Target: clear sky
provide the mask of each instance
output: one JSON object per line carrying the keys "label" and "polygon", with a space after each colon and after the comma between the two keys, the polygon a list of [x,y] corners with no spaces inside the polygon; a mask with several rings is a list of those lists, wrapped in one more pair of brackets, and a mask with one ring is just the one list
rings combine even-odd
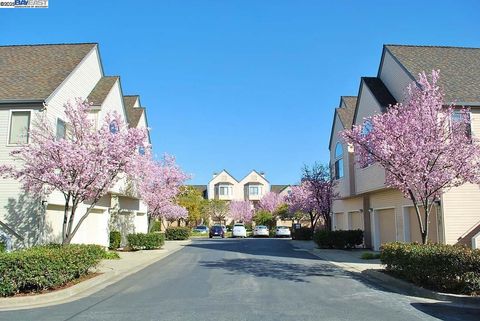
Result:
{"label": "clear sky", "polygon": [[289,184],[298,182],[301,166],[315,162],[328,162],[328,144],[334,108],[338,106],[340,95],[357,95],[360,76],[376,76],[383,43],[480,47],[480,27],[478,20],[480,1],[367,1],[245,0],[99,1],[49,0],[49,9],[0,9],[0,44],[98,42],[106,75],[121,75],[124,94],[139,94],[143,105],[147,107],[152,140],[156,154],[166,152],[175,155],[181,166],[195,177],[190,183],[206,185],[214,171],[225,169],[240,179],[252,169],[264,171],[272,184]]}

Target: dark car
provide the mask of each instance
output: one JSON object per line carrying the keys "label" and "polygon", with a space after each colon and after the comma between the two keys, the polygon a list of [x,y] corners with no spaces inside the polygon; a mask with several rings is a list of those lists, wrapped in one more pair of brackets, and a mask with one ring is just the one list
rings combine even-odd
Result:
{"label": "dark car", "polygon": [[210,229],[209,233],[209,237],[211,238],[215,236],[218,236],[223,238],[225,237],[225,233],[222,227],[223,226],[212,226]]}

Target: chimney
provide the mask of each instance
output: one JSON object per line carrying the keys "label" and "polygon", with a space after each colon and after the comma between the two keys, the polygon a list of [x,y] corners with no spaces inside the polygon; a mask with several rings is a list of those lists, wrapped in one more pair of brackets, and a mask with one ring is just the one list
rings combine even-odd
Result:
{"label": "chimney", "polygon": [[216,177],[218,174],[219,173],[215,172],[214,171],[212,179]]}
{"label": "chimney", "polygon": [[265,178],[265,172],[261,171],[259,174],[263,177]]}

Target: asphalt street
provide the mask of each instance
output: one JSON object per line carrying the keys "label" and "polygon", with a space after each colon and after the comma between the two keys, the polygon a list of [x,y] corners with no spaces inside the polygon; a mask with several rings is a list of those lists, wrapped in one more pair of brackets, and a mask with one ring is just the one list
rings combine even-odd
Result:
{"label": "asphalt street", "polygon": [[466,309],[433,303],[391,292],[356,275],[344,271],[304,251],[293,248],[290,240],[268,239],[198,239],[185,248],[131,276],[86,298],[65,304],[43,308],[0,313],[0,320],[42,321],[71,320],[165,320],[194,321],[211,320],[273,320],[278,321],[337,320],[341,321],[376,320],[400,321],[427,320],[480,320],[480,310]]}

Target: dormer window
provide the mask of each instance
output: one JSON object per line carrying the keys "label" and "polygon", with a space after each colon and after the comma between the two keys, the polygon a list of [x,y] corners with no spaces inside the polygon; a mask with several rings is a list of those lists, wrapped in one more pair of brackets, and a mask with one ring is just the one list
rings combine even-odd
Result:
{"label": "dormer window", "polygon": [[335,179],[339,179],[343,177],[344,175],[343,153],[343,146],[341,143],[337,143],[335,149],[335,165],[334,169]]}

